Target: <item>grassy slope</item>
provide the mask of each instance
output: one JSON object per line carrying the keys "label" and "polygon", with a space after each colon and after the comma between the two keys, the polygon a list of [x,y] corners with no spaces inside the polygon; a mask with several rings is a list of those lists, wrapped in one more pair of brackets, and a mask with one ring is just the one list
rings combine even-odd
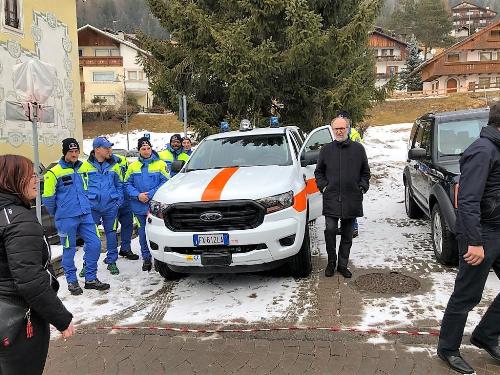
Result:
{"label": "grassy slope", "polygon": [[[378,104],[368,112],[369,116],[365,121],[366,125],[382,125],[413,122],[417,117],[429,112],[438,112],[453,111],[457,110],[486,107],[486,102],[484,94],[474,94],[454,94],[447,97],[421,99],[399,100],[391,100]],[[492,100],[490,94],[488,98],[490,104]],[[496,93],[498,99],[499,92]]]}

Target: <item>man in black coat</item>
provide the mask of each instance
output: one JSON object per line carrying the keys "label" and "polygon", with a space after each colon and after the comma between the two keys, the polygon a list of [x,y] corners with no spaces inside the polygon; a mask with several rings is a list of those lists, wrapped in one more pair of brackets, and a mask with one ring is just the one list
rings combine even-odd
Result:
{"label": "man in black coat", "polygon": [[[471,374],[475,371],[461,356],[459,351],[468,314],[480,301],[491,267],[500,279],[500,102],[496,102],[490,109],[488,126],[481,130],[480,137],[467,148],[460,160],[460,183],[458,197],[458,208],[456,228],[459,250],[459,269],[454,288],[443,317],[438,347],[438,356],[453,369],[464,374]],[[498,344],[500,332],[500,293],[492,303],[480,322],[474,330],[470,339],[470,343],[487,351],[496,361],[500,362],[500,348]]]}
{"label": "man in black coat", "polygon": [[[362,203],[363,195],[369,188],[370,171],[366,153],[363,146],[359,143],[351,141],[348,136],[349,132],[350,122],[348,118],[339,116],[333,120],[331,124],[335,137],[334,141],[326,145],[321,149],[315,173],[317,185],[323,196],[323,213],[326,222],[325,237],[328,259],[328,264],[325,270],[325,276],[330,277],[334,275],[336,266],[339,273],[348,279],[353,275],[347,268],[352,241],[354,218],[363,216],[363,208]],[[337,267],[336,235],[339,219],[341,219],[341,237]]]}

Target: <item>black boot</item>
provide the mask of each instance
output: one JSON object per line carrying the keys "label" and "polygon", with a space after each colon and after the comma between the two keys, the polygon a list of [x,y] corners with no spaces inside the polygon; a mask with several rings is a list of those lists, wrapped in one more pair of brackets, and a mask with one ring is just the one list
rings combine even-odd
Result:
{"label": "black boot", "polygon": [[94,280],[85,282],[85,289],[93,289],[101,291],[106,290],[110,288],[110,284],[104,283],[103,283],[99,280],[97,278]]}
{"label": "black boot", "polygon": [[143,271],[145,271],[150,272],[152,268],[152,263],[151,259],[147,259],[143,261],[142,270]]}
{"label": "black boot", "polygon": [[130,250],[123,250],[125,251],[120,250],[119,255],[128,259],[129,260],[138,260],[139,258],[140,257],[136,254],[135,254]]}
{"label": "black boot", "polygon": [[325,271],[325,277],[330,277],[334,276],[335,272],[335,264],[332,263],[328,263],[326,268]]}
{"label": "black boot", "polygon": [[483,342],[472,335],[470,339],[470,343],[475,346],[481,349],[484,349],[491,357],[497,361],[500,361],[500,346],[496,345],[495,346],[489,345]]}
{"label": "black boot", "polygon": [[68,283],[68,289],[72,295],[79,295],[83,294],[83,291],[80,286],[77,280],[76,282]]}
{"label": "black boot", "polygon": [[459,353],[455,355],[446,353],[439,350],[437,352],[439,358],[446,362],[450,368],[462,374],[474,374],[475,372],[473,368],[463,359]]}
{"label": "black boot", "polygon": [[341,268],[340,266],[337,270],[339,274],[340,274],[345,278],[350,278],[352,277],[352,273],[346,268]]}

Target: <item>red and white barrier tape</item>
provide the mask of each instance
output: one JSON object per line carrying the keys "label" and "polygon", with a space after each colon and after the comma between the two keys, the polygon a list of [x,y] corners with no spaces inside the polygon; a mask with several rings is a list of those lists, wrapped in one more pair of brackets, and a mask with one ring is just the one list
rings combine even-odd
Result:
{"label": "red and white barrier tape", "polygon": [[262,332],[285,331],[318,331],[341,332],[345,332],[369,334],[380,335],[380,334],[395,335],[420,336],[439,336],[439,331],[419,331],[397,330],[390,330],[356,327],[318,327],[298,326],[282,327],[260,328],[247,328],[209,329],[197,328],[161,326],[110,326],[108,327],[96,327],[95,330],[139,330],[162,331],[166,331],[182,333],[197,333],[201,334],[224,333],[247,333]]}

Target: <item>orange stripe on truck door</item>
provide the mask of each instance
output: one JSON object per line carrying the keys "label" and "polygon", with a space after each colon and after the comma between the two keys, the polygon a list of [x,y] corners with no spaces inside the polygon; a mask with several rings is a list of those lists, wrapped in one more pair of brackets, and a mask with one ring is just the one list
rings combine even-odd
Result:
{"label": "orange stripe on truck door", "polygon": [[201,200],[204,201],[215,201],[220,200],[221,195],[222,191],[229,180],[232,176],[239,168],[237,167],[230,168],[224,168],[212,179],[203,192]]}
{"label": "orange stripe on truck door", "polygon": [[319,190],[316,183],[316,179],[315,178],[311,178],[306,181],[306,190],[308,195],[310,195],[319,192]]}
{"label": "orange stripe on truck door", "polygon": [[307,187],[300,192],[294,196],[294,202],[293,206],[296,211],[299,212],[306,210],[307,206],[307,190],[306,192]]}

